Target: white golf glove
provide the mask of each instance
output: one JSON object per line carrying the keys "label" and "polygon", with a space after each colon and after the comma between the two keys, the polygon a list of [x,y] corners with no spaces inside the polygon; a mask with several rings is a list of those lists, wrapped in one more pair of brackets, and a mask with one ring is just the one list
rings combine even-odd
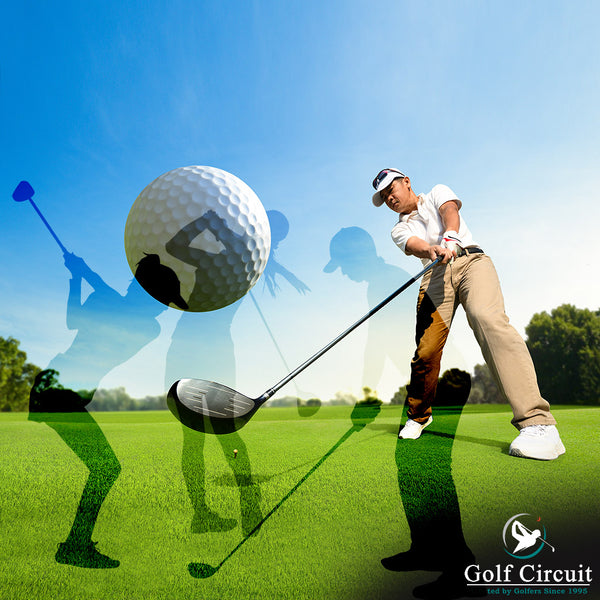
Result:
{"label": "white golf glove", "polygon": [[[441,246],[457,253],[457,257],[460,253],[460,249],[463,249],[463,244],[457,232],[452,230],[444,232],[443,236]],[[449,262],[453,263],[453,259]]]}

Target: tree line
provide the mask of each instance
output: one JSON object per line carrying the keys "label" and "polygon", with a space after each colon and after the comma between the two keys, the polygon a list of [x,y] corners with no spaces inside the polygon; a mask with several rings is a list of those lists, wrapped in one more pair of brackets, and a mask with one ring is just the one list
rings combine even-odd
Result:
{"label": "tree line", "polygon": [[[535,313],[525,329],[526,342],[535,365],[541,393],[551,404],[600,405],[600,310],[579,309],[569,304],[564,304],[549,312]],[[0,412],[28,411],[29,393],[40,368],[28,362],[26,353],[20,349],[20,342],[12,337],[6,338],[0,337]],[[504,398],[496,385],[486,364],[477,364],[472,375],[458,369],[451,369],[445,372],[439,380],[437,401],[442,404],[451,402],[468,387],[468,403],[505,403]],[[158,410],[167,408],[165,395],[159,395],[136,399],[129,396],[123,387],[109,390],[76,390],[82,397],[95,399],[89,409],[100,411],[133,410]],[[351,394],[339,392],[326,404],[335,405],[353,405],[359,400]],[[390,400],[392,404],[404,404],[407,392],[407,385],[400,388]],[[288,396],[269,402],[271,406],[296,405],[297,397]],[[376,398],[375,392],[369,388],[363,388],[364,400]],[[306,402],[318,403],[317,398]]]}

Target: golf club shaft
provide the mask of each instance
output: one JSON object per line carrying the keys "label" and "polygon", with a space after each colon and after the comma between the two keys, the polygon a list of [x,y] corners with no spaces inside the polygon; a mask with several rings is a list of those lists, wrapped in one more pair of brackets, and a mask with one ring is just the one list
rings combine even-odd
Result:
{"label": "golf club shaft", "polygon": [[555,551],[555,547],[548,543],[545,539],[541,538],[540,538],[543,543],[547,545],[551,548],[553,552]]}
{"label": "golf club shaft", "polygon": [[[542,542],[547,545],[551,548],[554,553],[555,549],[555,548],[543,538],[539,537],[538,539]],[[532,534],[533,532],[521,523],[519,522],[522,527],[529,533]]]}
{"label": "golf club shaft", "polygon": [[285,358],[272,332],[256,299],[250,290],[249,295],[269,335],[285,367],[289,370],[289,367]]}
{"label": "golf club shaft", "polygon": [[54,231],[41,212],[31,197],[29,201],[37,213],[40,218],[47,228],[61,249],[64,255],[68,253],[68,251],[62,243]]}
{"label": "golf club shaft", "polygon": [[262,395],[260,399],[266,401],[281,388],[309,366],[364,322],[376,313],[390,302],[411,285],[423,276],[428,271],[442,259],[438,257],[403,285],[376,306],[333,340],[280,381]]}

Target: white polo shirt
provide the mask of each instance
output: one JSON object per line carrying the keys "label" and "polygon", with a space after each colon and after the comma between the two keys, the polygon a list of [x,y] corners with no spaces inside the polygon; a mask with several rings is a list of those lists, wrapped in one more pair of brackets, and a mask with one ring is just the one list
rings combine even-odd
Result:
{"label": "white polo shirt", "polygon": [[[399,215],[399,221],[393,228],[391,234],[393,240],[400,249],[406,253],[406,243],[411,237],[416,236],[431,245],[440,245],[445,230],[439,210],[442,205],[449,201],[455,201],[461,207],[462,203],[448,186],[439,183],[427,194],[419,194],[417,209],[409,214]],[[465,247],[477,245],[473,238],[464,220],[461,215],[458,234]],[[425,266],[431,262],[429,259],[421,259]]]}

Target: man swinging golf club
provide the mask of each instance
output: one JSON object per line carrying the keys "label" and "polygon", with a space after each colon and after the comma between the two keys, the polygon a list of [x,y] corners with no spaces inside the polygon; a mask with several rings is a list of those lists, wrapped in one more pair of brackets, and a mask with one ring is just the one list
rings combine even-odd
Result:
{"label": "man swinging golf club", "polygon": [[374,178],[372,202],[378,207],[384,204],[400,217],[392,231],[392,239],[406,254],[419,257],[425,265],[439,257],[441,262],[425,274],[420,287],[417,305],[416,334],[417,348],[411,363],[411,378],[407,396],[408,420],[398,434],[401,439],[418,439],[424,428],[432,422],[432,405],[437,385],[443,348],[458,304],[463,306],[485,360],[503,394],[511,405],[514,416],[511,422],[520,432],[509,448],[510,455],[545,460],[555,459],[565,451],[548,404],[540,395],[533,363],[523,339],[509,323],[498,278],[491,259],[478,247],[460,213],[462,203],[446,185],[437,185],[427,194],[414,194],[410,178],[395,169],[384,169]]}

